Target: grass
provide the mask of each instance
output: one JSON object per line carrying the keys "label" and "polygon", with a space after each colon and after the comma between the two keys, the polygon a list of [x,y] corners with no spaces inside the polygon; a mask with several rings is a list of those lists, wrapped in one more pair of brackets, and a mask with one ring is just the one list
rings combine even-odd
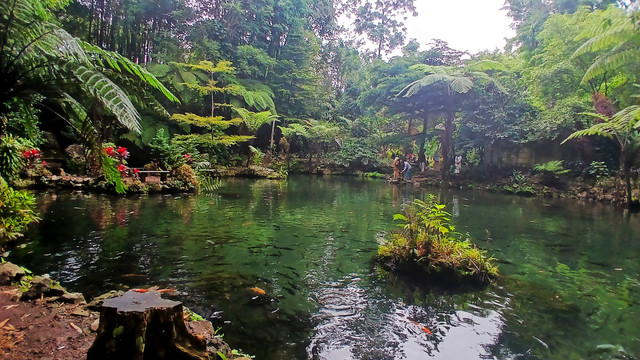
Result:
{"label": "grass", "polygon": [[479,284],[488,284],[498,276],[498,269],[492,262],[493,258],[473,244],[468,234],[462,234],[455,231],[455,227],[450,224],[450,214],[444,210],[445,206],[437,203],[432,195],[426,201],[414,200],[412,204],[406,207],[404,214],[396,214],[393,219],[402,220],[401,229],[390,233],[381,243],[377,257],[378,261],[391,270],[404,271],[419,271],[437,280],[443,280],[449,283],[454,282],[469,282]]}

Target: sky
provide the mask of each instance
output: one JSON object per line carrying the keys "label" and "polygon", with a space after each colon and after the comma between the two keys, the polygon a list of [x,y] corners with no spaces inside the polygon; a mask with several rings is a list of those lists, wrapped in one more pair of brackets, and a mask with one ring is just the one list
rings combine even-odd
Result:
{"label": "sky", "polygon": [[456,0],[452,1],[432,0],[414,0],[418,13],[417,17],[409,17],[405,22],[408,32],[407,38],[416,38],[421,45],[421,50],[425,50],[432,39],[446,40],[451,48],[467,51],[473,54],[483,50],[503,49],[506,43],[506,39],[515,36],[515,32],[510,28],[511,20],[507,15],[506,11],[500,10],[504,4],[504,0]]}

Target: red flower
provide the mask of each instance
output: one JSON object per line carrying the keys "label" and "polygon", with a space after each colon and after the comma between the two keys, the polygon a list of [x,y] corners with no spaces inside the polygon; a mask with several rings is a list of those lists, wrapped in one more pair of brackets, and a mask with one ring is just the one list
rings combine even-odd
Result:
{"label": "red flower", "polygon": [[134,174],[138,174],[140,170],[136,168],[135,170],[134,168]]}
{"label": "red flower", "polygon": [[43,159],[42,164],[42,166],[45,167],[47,166],[46,160],[45,162]]}
{"label": "red flower", "polygon": [[190,154],[186,153],[185,152],[184,157],[186,159],[190,157]]}
{"label": "red flower", "polygon": [[119,155],[122,159],[124,159],[128,158],[130,154],[127,150],[127,148],[123,147],[118,147],[117,151]]}
{"label": "red flower", "polygon": [[118,167],[118,171],[122,172],[121,173],[126,171],[127,169],[127,168],[124,164],[120,164]]}
{"label": "red flower", "polygon": [[106,152],[108,156],[112,156],[114,154],[114,150],[113,147],[109,146],[110,147],[105,148],[105,152]]}
{"label": "red flower", "polygon": [[40,151],[37,149],[31,149],[23,152],[23,157],[31,161],[31,162],[40,157]]}

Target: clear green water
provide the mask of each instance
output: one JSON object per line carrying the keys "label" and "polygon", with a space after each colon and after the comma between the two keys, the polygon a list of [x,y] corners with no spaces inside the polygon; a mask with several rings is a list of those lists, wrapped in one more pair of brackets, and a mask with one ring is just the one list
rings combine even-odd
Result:
{"label": "clear green water", "polygon": [[[43,220],[29,235],[26,247],[12,250],[9,258],[39,273],[49,273],[72,290],[92,296],[114,288],[158,286],[173,287],[189,295],[179,298],[188,306],[211,319],[231,345],[263,359],[585,359],[613,358],[617,350],[596,349],[600,344],[620,345],[628,356],[640,356],[640,217],[597,205],[469,192],[441,192],[433,189],[401,188],[376,181],[342,178],[293,177],[287,182],[228,179],[216,195],[181,195],[120,198],[78,194],[39,194]],[[447,205],[459,230],[470,233],[479,245],[497,257],[503,277],[496,285],[480,290],[461,292],[416,285],[401,279],[380,276],[370,258],[376,252],[378,237],[395,226],[392,219],[405,202],[432,192]],[[266,290],[267,296],[254,296],[252,286]],[[419,327],[425,326],[433,333],[429,336]]]}

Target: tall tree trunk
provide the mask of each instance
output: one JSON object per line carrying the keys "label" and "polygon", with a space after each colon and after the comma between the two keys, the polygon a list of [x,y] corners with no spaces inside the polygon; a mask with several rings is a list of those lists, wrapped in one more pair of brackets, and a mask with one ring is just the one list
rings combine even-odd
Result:
{"label": "tall tree trunk", "polygon": [[271,160],[272,153],[274,146],[274,141],[275,123],[275,119],[272,123],[269,147],[266,153],[266,158],[267,162],[270,162]]}
{"label": "tall tree trunk", "polygon": [[627,201],[627,206],[630,210],[633,206],[632,195],[631,181],[629,172],[630,164],[628,164],[626,151],[623,149],[620,156],[621,168],[622,176],[625,183],[625,189]]}
{"label": "tall tree trunk", "polygon": [[448,100],[447,108],[447,113],[445,121],[445,131],[443,135],[442,148],[442,161],[441,178],[444,182],[448,177],[449,169],[451,162],[452,140],[455,113],[453,107],[453,96],[454,95],[450,94]]}
{"label": "tall tree trunk", "polygon": [[95,15],[95,0],[91,0],[90,12],[89,16],[89,20],[88,37],[87,42],[92,43],[93,34],[92,33],[93,23],[93,19]]}
{"label": "tall tree trunk", "polygon": [[418,163],[426,163],[425,148],[427,135],[428,123],[428,112],[424,112],[423,123],[422,139],[418,156]]}

